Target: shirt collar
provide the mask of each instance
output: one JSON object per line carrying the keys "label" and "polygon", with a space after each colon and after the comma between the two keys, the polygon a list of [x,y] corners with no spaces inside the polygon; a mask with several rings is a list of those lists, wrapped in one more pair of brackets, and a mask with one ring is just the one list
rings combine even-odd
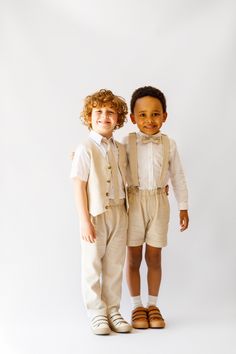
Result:
{"label": "shirt collar", "polygon": [[101,145],[103,141],[103,139],[107,140],[107,142],[111,140],[114,144],[114,140],[112,135],[111,138],[107,139],[98,133],[93,130],[91,130],[89,136],[92,140],[93,140],[99,145]]}

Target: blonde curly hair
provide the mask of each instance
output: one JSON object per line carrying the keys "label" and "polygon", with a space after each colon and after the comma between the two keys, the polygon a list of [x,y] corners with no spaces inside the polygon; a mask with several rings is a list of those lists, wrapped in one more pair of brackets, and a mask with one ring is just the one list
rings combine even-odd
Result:
{"label": "blonde curly hair", "polygon": [[80,117],[83,123],[89,127],[90,130],[92,128],[91,123],[91,117],[92,109],[96,107],[101,107],[108,104],[116,111],[118,115],[117,124],[115,128],[116,129],[118,129],[122,127],[126,121],[127,120],[126,116],[128,112],[128,108],[126,103],[124,99],[122,97],[114,95],[111,90],[101,89],[93,94],[86,97],[84,103],[83,111],[81,113]]}

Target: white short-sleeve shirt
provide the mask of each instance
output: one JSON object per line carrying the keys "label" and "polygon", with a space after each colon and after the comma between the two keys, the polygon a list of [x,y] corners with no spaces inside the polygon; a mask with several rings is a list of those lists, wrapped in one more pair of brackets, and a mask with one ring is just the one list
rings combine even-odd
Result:
{"label": "white short-sleeve shirt", "polygon": [[[83,144],[80,144],[76,149],[72,164],[70,176],[72,178],[79,177],[83,181],[87,182],[90,170],[90,157],[88,152]],[[91,139],[93,143],[97,145],[102,155],[107,158],[107,145],[104,141],[104,137],[92,130],[89,135],[89,139]],[[118,175],[119,193],[120,199],[125,198],[124,186],[121,175],[118,169]],[[112,142],[111,147],[117,163],[118,165],[118,150],[112,136],[109,140],[111,139]],[[110,199],[114,199],[114,185],[112,177],[111,179],[111,183],[109,183],[109,187],[108,194],[109,192]]]}

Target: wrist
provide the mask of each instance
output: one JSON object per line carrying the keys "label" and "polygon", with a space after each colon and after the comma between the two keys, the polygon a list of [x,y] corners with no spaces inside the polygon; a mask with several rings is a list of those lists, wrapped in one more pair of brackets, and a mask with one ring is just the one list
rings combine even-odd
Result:
{"label": "wrist", "polygon": [[80,222],[84,224],[90,224],[91,222],[90,217],[88,216],[81,216],[80,218]]}

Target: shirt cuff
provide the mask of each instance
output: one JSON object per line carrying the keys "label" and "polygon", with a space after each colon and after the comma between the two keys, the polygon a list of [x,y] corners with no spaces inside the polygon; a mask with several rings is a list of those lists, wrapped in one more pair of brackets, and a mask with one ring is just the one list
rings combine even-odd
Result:
{"label": "shirt cuff", "polygon": [[188,203],[186,202],[181,202],[183,203],[179,203],[179,204],[178,207],[179,205],[179,210],[188,210]]}
{"label": "shirt cuff", "polygon": [[78,177],[79,177],[80,180],[86,182],[88,181],[88,177],[86,180],[86,177],[83,175],[77,173],[71,172],[70,177],[72,179]]}

